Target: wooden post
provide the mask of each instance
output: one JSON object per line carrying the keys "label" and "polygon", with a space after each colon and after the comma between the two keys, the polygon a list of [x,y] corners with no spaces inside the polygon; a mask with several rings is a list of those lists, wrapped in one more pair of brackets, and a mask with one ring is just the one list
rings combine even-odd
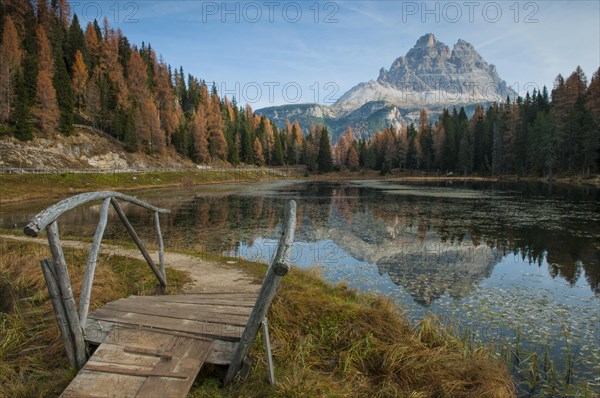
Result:
{"label": "wooden post", "polygon": [[296,203],[292,199],[288,204],[283,229],[282,235],[279,241],[277,251],[272,263],[268,270],[264,280],[256,302],[231,361],[229,368],[224,380],[224,384],[230,383],[238,373],[244,359],[248,354],[250,350],[258,332],[258,328],[265,318],[270,305],[283,276],[285,276],[289,270],[289,258],[295,231],[296,221]]}
{"label": "wooden post", "polygon": [[64,343],[66,354],[72,367],[77,367],[74,342],[71,333],[69,329],[64,307],[62,302],[54,273],[54,265],[50,260],[47,259],[40,261],[41,266],[46,282],[51,302],[54,309],[56,320]]}
{"label": "wooden post", "polygon": [[82,284],[82,288],[80,297],[79,312],[80,324],[85,328],[91,297],[92,286],[93,282],[96,264],[102,238],[107,224],[108,216],[108,212],[110,204],[110,198],[106,198],[103,203],[100,212],[99,222],[93,239],[84,273],[84,278]]}
{"label": "wooden post", "polygon": [[128,232],[138,247],[145,259],[157,278],[161,286],[161,291],[166,294],[167,286],[166,279],[159,269],[157,268],[149,254],[146,249],[143,243],[135,231],[125,215],[121,207],[115,198],[111,198],[111,202],[117,213],[119,217],[125,226]]}
{"label": "wooden post", "polygon": [[155,224],[157,235],[158,240],[159,258],[159,268],[166,282],[166,274],[164,262],[164,245],[160,224],[159,214],[160,213],[156,212],[154,213],[155,217]]}
{"label": "wooden post", "polygon": [[77,369],[81,369],[86,363],[86,356],[85,343],[82,330],[76,308],[66,262],[59,237],[58,226],[56,220],[46,227],[48,240],[52,254],[57,283],[63,303],[68,324],[73,340],[73,344],[75,348],[75,356]]}
{"label": "wooden post", "polygon": [[268,371],[269,381],[271,385],[275,385],[274,367],[273,364],[271,348],[270,343],[269,331],[268,327],[267,318],[265,317],[262,322],[262,328],[263,342],[265,349],[265,353]]}

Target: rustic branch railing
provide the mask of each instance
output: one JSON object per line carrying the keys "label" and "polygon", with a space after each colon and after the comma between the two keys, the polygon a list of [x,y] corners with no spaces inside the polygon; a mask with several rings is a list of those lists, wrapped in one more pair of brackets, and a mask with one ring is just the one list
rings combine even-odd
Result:
{"label": "rustic branch railing", "polygon": [[274,379],[266,318],[267,313],[279,285],[282,279],[289,271],[290,254],[294,237],[296,222],[296,201],[290,200],[287,206],[286,211],[282,234],[278,243],[277,250],[265,277],[259,294],[241,338],[230,364],[229,368],[224,380],[224,384],[227,384],[233,380],[240,370],[245,359],[249,353],[253,343],[258,333],[258,329],[262,324],[266,351],[270,382],[274,384]]}
{"label": "rustic branch railing", "polygon": [[[63,200],[37,214],[24,229],[25,235],[36,236],[45,228],[52,255],[52,259],[41,260],[41,265],[59,328],[61,332],[67,355],[72,366],[81,369],[87,360],[84,337],[84,331],[89,309],[94,275],[101,242],[107,224],[109,207],[112,204],[116,212],[157,278],[162,292],[166,293],[167,283],[164,265],[164,245],[160,228],[159,214],[168,214],[169,210],[156,207],[131,196],[111,191],[100,191],[80,194]],[[79,304],[79,309],[77,309],[62,247],[59,236],[57,219],[64,213],[86,203],[103,199],[98,225],[93,239],[85,268]],[[154,212],[154,222],[157,234],[159,253],[159,267],[156,266],[142,242],[128,220],[117,199],[129,202]]]}

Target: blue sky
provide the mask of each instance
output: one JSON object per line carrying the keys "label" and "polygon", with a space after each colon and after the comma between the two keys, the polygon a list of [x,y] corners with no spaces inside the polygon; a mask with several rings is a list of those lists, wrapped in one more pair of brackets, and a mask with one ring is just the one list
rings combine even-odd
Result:
{"label": "blue sky", "polygon": [[567,76],[580,64],[589,79],[600,64],[600,1],[466,1],[446,2],[396,1],[199,1],[193,0],[93,1],[81,0],[70,2],[83,25],[94,18],[103,19],[105,15],[113,27],[120,27],[133,44],[149,43],[172,67],[182,65],[185,71],[210,82],[216,82],[220,92],[237,97],[240,103],[250,103],[254,108],[291,103],[317,102],[329,104],[357,83],[377,78],[380,67],[388,68],[397,57],[405,55],[420,36],[430,32],[451,48],[459,38],[473,44],[486,61],[495,65],[501,77],[521,94],[533,87],[551,86],[558,72]]}

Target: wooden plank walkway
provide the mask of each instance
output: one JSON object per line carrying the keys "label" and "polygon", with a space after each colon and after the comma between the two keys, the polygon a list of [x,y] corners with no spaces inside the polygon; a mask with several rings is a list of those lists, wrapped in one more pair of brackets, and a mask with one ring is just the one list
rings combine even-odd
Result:
{"label": "wooden plank walkway", "polygon": [[60,397],[185,397],[204,363],[229,365],[239,342],[257,297],[257,293],[205,293],[188,295],[132,296],[109,303],[90,314],[87,320],[84,334],[86,342],[100,345],[77,376]]}
{"label": "wooden plank walkway", "polygon": [[[290,270],[290,254],[296,226],[296,203],[292,199],[288,202],[282,231],[275,255],[268,268],[259,292],[245,291],[238,277],[233,285],[239,293],[216,291],[222,284],[216,275],[219,268],[213,266],[204,281],[211,292],[186,295],[170,295],[147,297],[130,297],[112,302],[88,315],[97,258],[107,221],[109,206],[112,205],[159,282],[162,293],[166,293],[167,284],[164,260],[164,246],[160,229],[159,215],[171,212],[117,192],[103,191],[79,194],[61,201],[37,214],[23,230],[27,235],[36,236],[45,228],[52,257],[41,261],[42,270],[68,358],[72,366],[81,370],[63,393],[62,397],[141,397],[154,396],[185,397],[204,362],[229,366],[222,383],[227,384],[248,368],[248,356],[260,327],[262,327],[270,384],[275,383],[266,316],[281,280]],[[78,309],[76,304],[58,229],[57,218],[65,212],[86,203],[103,200],[99,221],[85,268]],[[159,251],[159,262],[157,266],[125,215],[117,199],[135,204],[154,212]],[[86,343],[100,346],[88,361]],[[188,264],[189,268],[197,271],[196,265]]]}

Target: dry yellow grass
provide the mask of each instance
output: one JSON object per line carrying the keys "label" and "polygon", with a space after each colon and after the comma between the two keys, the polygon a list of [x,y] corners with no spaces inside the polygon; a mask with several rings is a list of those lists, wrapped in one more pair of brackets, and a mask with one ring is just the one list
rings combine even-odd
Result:
{"label": "dry yellow grass", "polygon": [[[261,338],[254,345],[255,366],[248,379],[221,389],[217,377],[218,369],[208,366],[204,369],[191,392],[190,397],[272,396],[305,397],[340,396],[399,397],[425,398],[430,397],[513,397],[515,393],[510,375],[503,364],[491,359],[485,349],[473,349],[446,331],[433,319],[426,319],[418,326],[411,326],[400,316],[396,307],[387,300],[359,293],[342,285],[332,286],[324,282],[318,272],[293,270],[285,279],[271,308],[269,320],[276,370],[277,386],[268,385]],[[0,239],[0,336],[0,397],[56,397],[75,375],[67,361],[39,266],[39,260],[49,256],[47,246]],[[109,261],[102,255],[99,260],[92,301],[95,306],[132,294],[148,294],[154,291],[155,279],[144,262],[113,256]],[[76,295],[82,276],[86,252],[65,249]],[[169,270],[170,291],[176,293],[186,279],[182,274]],[[239,265],[258,276],[264,275],[265,265],[240,261]]]}
{"label": "dry yellow grass", "polygon": [[[18,242],[0,238],[0,397],[47,397],[58,396],[74,376],[76,372],[70,368],[56,323],[39,263],[41,259],[50,257],[48,246],[32,243]],[[133,294],[151,294],[155,289],[155,277],[144,262],[114,255],[108,262],[105,256],[100,256],[96,270],[91,310],[108,302]],[[65,254],[75,294],[79,295],[87,253],[82,251],[65,248]],[[171,292],[177,292],[187,280],[185,274],[168,269],[168,276]]]}
{"label": "dry yellow grass", "polygon": [[[450,334],[434,319],[427,319],[416,326],[409,325],[399,313],[397,307],[388,300],[356,292],[343,285],[331,286],[323,281],[316,271],[293,270],[285,279],[270,310],[269,321],[276,368],[277,387],[273,388],[267,384],[266,365],[263,359],[262,340],[257,340],[254,353],[257,362],[248,380],[219,391],[216,379],[198,386],[192,392],[192,397],[231,396],[313,397],[318,396],[417,397],[453,397],[503,398],[515,396],[514,382],[504,364],[491,358],[488,352],[481,348],[471,350],[466,343]],[[246,263],[245,267],[258,267]]]}

